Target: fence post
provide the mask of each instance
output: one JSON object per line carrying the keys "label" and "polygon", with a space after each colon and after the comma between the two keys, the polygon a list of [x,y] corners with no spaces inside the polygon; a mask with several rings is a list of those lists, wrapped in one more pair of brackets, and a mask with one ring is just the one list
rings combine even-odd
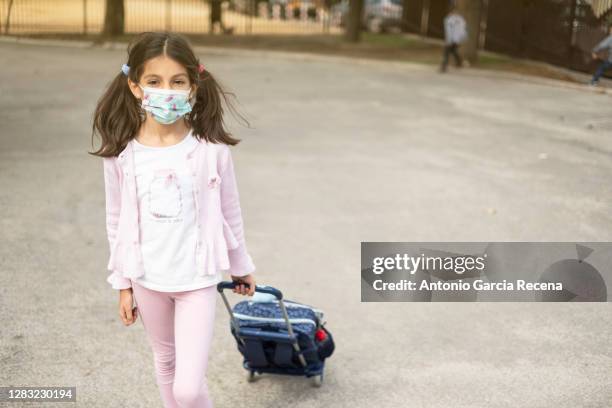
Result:
{"label": "fence post", "polygon": [[570,26],[569,33],[567,58],[568,56],[567,66],[570,70],[573,65],[573,58],[576,38],[575,34],[576,16],[577,0],[571,0],[570,8],[571,7],[569,19]]}
{"label": "fence post", "polygon": [[166,27],[166,31],[171,31],[171,0],[166,0],[166,8],[165,12],[166,16],[166,21],[165,23]]}
{"label": "fence post", "polygon": [[525,3],[523,1],[519,2],[520,6],[520,30],[518,46],[518,53],[521,58],[526,58],[526,43],[527,45],[526,36],[526,23],[529,19],[529,9],[525,7]]}
{"label": "fence post", "polygon": [[87,35],[87,0],[83,0],[83,34],[86,35]]}
{"label": "fence post", "polygon": [[252,34],[252,21],[256,11],[256,0],[250,0],[250,11],[248,14],[248,34]]}
{"label": "fence post", "polygon": [[482,0],[482,5],[480,25],[478,44],[478,49],[485,50],[488,22],[489,4],[489,0]]}

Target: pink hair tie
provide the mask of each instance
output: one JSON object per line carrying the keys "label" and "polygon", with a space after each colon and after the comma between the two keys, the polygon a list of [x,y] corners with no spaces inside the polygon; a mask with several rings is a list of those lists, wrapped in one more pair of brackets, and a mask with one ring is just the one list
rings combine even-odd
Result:
{"label": "pink hair tie", "polygon": [[202,73],[204,70],[204,65],[200,63],[198,67],[199,72]]}

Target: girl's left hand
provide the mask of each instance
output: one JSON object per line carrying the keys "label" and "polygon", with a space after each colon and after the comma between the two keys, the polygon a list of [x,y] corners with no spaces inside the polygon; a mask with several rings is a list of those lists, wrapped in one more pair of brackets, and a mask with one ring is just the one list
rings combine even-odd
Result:
{"label": "girl's left hand", "polygon": [[[252,296],[255,292],[256,283],[254,278],[251,274],[243,276],[235,276],[231,275],[232,281],[241,283],[234,287],[233,292],[238,294]],[[249,285],[248,289],[243,283],[245,283]]]}

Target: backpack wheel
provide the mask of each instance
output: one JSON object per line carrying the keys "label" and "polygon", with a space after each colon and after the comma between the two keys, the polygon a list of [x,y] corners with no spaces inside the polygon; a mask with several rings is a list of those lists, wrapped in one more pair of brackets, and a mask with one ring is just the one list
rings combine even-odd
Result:
{"label": "backpack wheel", "polygon": [[248,370],[247,373],[246,378],[248,382],[254,382],[256,380],[255,376],[255,372],[251,370]]}

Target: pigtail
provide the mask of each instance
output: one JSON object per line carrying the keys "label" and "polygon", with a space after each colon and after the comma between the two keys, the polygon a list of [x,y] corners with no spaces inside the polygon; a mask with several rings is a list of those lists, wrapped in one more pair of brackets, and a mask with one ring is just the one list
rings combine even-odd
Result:
{"label": "pigtail", "polygon": [[187,118],[195,134],[201,135],[206,140],[213,143],[222,143],[230,145],[237,145],[242,139],[236,139],[225,129],[223,116],[224,112],[222,102],[224,102],[235,117],[237,116],[245,122],[248,128],[250,126],[247,120],[237,112],[227,96],[228,94],[235,98],[235,94],[225,91],[219,83],[208,70],[204,69],[200,71],[196,67],[197,77],[197,84],[196,101],[192,109]]}
{"label": "pigtail", "polygon": [[[94,114],[92,134],[92,141],[97,132],[103,142],[97,151],[88,153],[102,157],[110,157],[118,155],[137,132],[141,124],[146,118],[137,100],[132,93],[127,82],[127,77],[120,70],[98,101]],[[130,70],[129,75],[132,80],[137,83],[136,72]]]}

